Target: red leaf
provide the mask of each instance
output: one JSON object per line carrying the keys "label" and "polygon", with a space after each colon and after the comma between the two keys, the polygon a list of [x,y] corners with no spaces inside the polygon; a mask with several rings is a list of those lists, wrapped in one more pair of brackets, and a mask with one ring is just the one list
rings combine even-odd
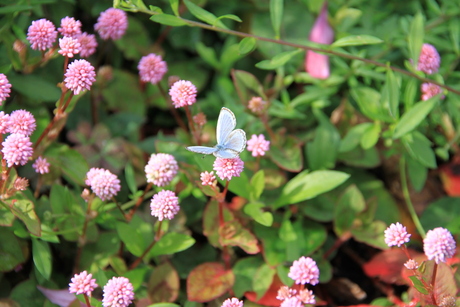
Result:
{"label": "red leaf", "polygon": [[224,294],[232,288],[235,278],[233,272],[230,270],[226,270],[223,264],[214,262],[215,263],[210,262],[199,265],[191,271],[187,279],[187,295],[189,301],[202,302],[208,302]]}
{"label": "red leaf", "polygon": [[180,287],[180,281],[179,276],[176,270],[170,263],[167,262],[155,268],[150,277],[147,287],[148,294],[150,299],[151,303],[169,302],[173,302],[177,299]]}
{"label": "red leaf", "polygon": [[440,177],[443,184],[444,189],[449,196],[460,196],[460,157],[454,157],[453,161],[440,167],[439,170]]}
{"label": "red leaf", "polygon": [[280,306],[281,301],[277,299],[276,298],[279,288],[284,285],[279,278],[275,273],[272,283],[269,288],[263,296],[258,300],[257,301],[257,296],[256,292],[247,292],[245,293],[245,297],[249,300],[255,303],[260,305],[277,307]]}
{"label": "red leaf", "polygon": [[[408,259],[406,255],[402,250],[398,248],[393,249],[388,249],[381,252],[376,255],[368,262],[364,264],[363,269],[366,274],[370,277],[378,277],[383,281],[388,283],[397,284],[403,284],[408,282],[405,282],[402,276],[402,269],[405,268],[404,264]],[[412,258],[420,254],[413,250],[408,249],[410,254]]]}

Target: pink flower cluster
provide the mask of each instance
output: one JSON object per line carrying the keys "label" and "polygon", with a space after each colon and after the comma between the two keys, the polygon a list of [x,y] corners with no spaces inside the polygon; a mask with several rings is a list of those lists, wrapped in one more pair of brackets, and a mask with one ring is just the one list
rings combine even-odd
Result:
{"label": "pink flower cluster", "polygon": [[159,82],[167,71],[168,70],[166,62],[162,60],[162,57],[153,53],[149,54],[149,55],[142,57],[137,67],[138,68],[141,81],[146,82],[150,82],[151,84],[155,84]]}
{"label": "pink flower cluster", "polygon": [[441,61],[440,56],[436,49],[433,45],[425,43],[422,47],[418,62],[418,70],[422,71],[427,74],[431,74],[435,73],[439,70],[440,64]]}
{"label": "pink flower cluster", "polygon": [[319,281],[319,270],[317,265],[315,261],[311,258],[302,256],[302,257],[294,261],[287,276],[294,280],[296,284],[307,284],[316,285]]}
{"label": "pink flower cluster", "polygon": [[213,172],[212,171],[210,172],[205,171],[200,174],[200,178],[202,182],[202,185],[209,185],[209,186],[213,185],[216,178],[215,177]]}
{"label": "pink flower cluster", "polygon": [[2,105],[3,101],[4,101],[11,95],[9,95],[11,91],[11,85],[9,82],[8,78],[4,74],[0,74],[0,106]]}
{"label": "pink flower cluster", "polygon": [[248,105],[248,107],[253,113],[258,115],[262,114],[265,110],[267,106],[267,102],[265,101],[260,97],[253,97],[249,100]]}
{"label": "pink flower cluster", "polygon": [[430,260],[434,259],[436,263],[444,262],[448,259],[453,257],[456,251],[456,242],[451,233],[447,229],[440,227],[434,229],[427,232],[426,236],[423,241],[423,247],[425,254],[428,258]]}
{"label": "pink flower cluster", "polygon": [[226,180],[230,180],[234,177],[239,177],[244,168],[244,162],[238,157],[230,159],[220,158],[216,158],[216,159],[213,165],[213,168],[217,175],[223,180],[228,179]]}
{"label": "pink flower cluster", "polygon": [[94,27],[103,40],[107,40],[109,39],[116,40],[120,39],[125,33],[128,26],[128,18],[126,13],[122,10],[114,8],[110,8],[105,11],[101,13]]}
{"label": "pink flower cluster", "polygon": [[160,153],[156,154],[151,155],[147,165],[145,166],[145,170],[147,181],[154,184],[159,187],[168,185],[172,180],[177,173],[178,169],[178,164],[174,157],[169,154]]}
{"label": "pink flower cluster", "polygon": [[81,92],[85,90],[90,90],[92,83],[96,81],[95,77],[96,75],[94,67],[87,61],[83,59],[72,61],[68,67],[65,74],[65,80],[64,78],[65,85],[68,89],[72,90],[74,95],[77,95]]}
{"label": "pink flower cluster", "polygon": [[33,164],[32,166],[37,173],[44,174],[49,173],[49,168],[50,164],[47,162],[46,158],[39,156]]}
{"label": "pink flower cluster", "polygon": [[197,89],[190,81],[180,80],[173,84],[169,91],[169,95],[171,96],[171,99],[175,108],[184,107],[188,105],[193,105],[196,101]]}
{"label": "pink flower cluster", "polygon": [[85,183],[90,186],[93,192],[103,201],[108,200],[115,196],[121,189],[120,182],[116,175],[107,170],[99,168],[91,168],[86,175],[86,179]]}
{"label": "pink flower cluster", "polygon": [[302,307],[306,304],[316,304],[315,296],[311,290],[306,289],[300,290],[297,295],[297,290],[290,288],[286,286],[283,286],[278,290],[277,299],[282,301],[280,307]]}
{"label": "pink flower cluster", "polygon": [[[433,97],[438,94],[442,93],[442,89],[437,85],[430,83],[423,83],[421,86],[421,92],[422,94],[421,99],[425,101]],[[443,98],[445,97],[440,97]]]}
{"label": "pink flower cluster", "polygon": [[179,211],[180,210],[178,197],[176,196],[174,192],[167,190],[163,190],[158,193],[154,195],[151,201],[150,207],[151,207],[151,215],[157,217],[160,222],[165,219],[172,220]]}
{"label": "pink flower cluster", "polygon": [[265,138],[263,134],[261,134],[258,136],[254,134],[255,135],[252,135],[251,139],[247,141],[247,149],[252,152],[252,156],[255,157],[260,156],[264,156],[265,152],[269,150],[270,141],[265,140]]}
{"label": "pink flower cluster", "polygon": [[399,247],[404,244],[409,242],[411,234],[407,233],[406,227],[405,227],[401,224],[399,222],[395,224],[391,224],[384,232],[385,239],[385,243],[390,247],[393,246],[397,246]]}
{"label": "pink flower cluster", "polygon": [[45,51],[47,49],[51,48],[55,42],[57,38],[58,33],[54,25],[51,21],[44,19],[39,19],[41,20],[32,21],[31,27],[30,25],[28,29],[27,39],[31,44],[31,48],[35,50]]}
{"label": "pink flower cluster", "polygon": [[229,298],[224,301],[221,306],[222,307],[243,307],[243,301],[238,300],[237,298],[233,297],[234,298]]}
{"label": "pink flower cluster", "polygon": [[125,307],[129,306],[132,302],[134,298],[134,289],[128,278],[122,277],[114,277],[109,280],[103,289],[103,296],[102,305],[105,307]]}
{"label": "pink flower cluster", "polygon": [[71,278],[71,283],[69,283],[69,293],[84,294],[90,297],[93,290],[99,286],[96,284],[96,280],[92,278],[92,274],[88,274],[85,270],[79,274],[75,274],[73,278]]}

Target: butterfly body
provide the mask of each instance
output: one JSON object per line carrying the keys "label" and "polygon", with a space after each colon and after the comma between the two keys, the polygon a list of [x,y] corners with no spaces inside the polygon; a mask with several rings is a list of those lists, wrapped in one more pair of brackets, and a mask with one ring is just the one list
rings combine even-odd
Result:
{"label": "butterfly body", "polygon": [[201,146],[192,146],[186,147],[187,150],[198,153],[205,154],[212,154],[216,157],[230,159],[235,158],[246,148],[246,133],[241,129],[235,129],[236,125],[236,118],[232,111],[226,108],[222,108],[220,112],[217,124],[216,133],[217,144],[213,147]]}

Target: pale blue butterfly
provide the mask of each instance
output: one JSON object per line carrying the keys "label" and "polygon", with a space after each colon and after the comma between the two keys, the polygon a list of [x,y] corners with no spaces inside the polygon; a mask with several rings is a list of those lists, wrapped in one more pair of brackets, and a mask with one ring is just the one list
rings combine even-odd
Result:
{"label": "pale blue butterfly", "polygon": [[201,146],[192,146],[186,147],[187,150],[202,154],[212,154],[219,158],[225,158],[229,159],[237,157],[246,147],[246,133],[241,129],[234,130],[236,126],[236,118],[232,111],[224,107],[223,107],[220,112],[217,123],[216,133],[217,145],[213,147]]}

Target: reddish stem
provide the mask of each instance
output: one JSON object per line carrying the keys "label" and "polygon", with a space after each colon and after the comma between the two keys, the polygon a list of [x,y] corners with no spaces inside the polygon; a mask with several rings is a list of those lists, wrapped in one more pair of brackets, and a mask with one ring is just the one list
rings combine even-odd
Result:
{"label": "reddish stem", "polygon": [[149,183],[145,189],[143,193],[137,200],[134,206],[126,217],[127,221],[129,222],[132,220],[133,216],[137,210],[138,208],[142,203],[147,192],[152,188],[153,184],[151,183]]}
{"label": "reddish stem", "polygon": [[158,231],[154,238],[154,239],[152,242],[143,253],[143,254],[132,263],[129,268],[131,270],[135,269],[140,263],[143,259],[160,239],[161,239],[162,235],[161,226],[162,228],[162,221],[160,221],[158,227]]}

